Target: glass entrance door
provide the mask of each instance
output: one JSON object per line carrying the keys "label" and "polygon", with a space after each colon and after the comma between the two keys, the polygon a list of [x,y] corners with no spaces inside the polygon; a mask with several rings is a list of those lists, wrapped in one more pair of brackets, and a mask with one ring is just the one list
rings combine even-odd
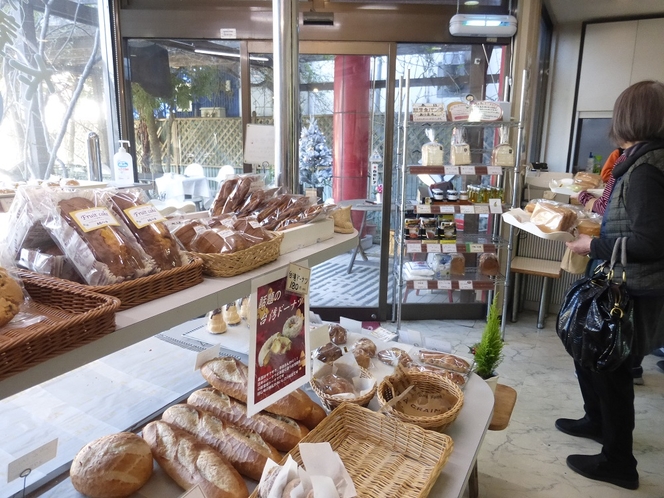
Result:
{"label": "glass entrance door", "polygon": [[[344,44],[301,42],[299,59],[300,95],[299,178],[300,192],[314,196],[320,202],[337,204],[347,216],[350,228],[360,232],[358,246],[349,252],[312,268],[311,308],[325,319],[336,320],[341,316],[362,320],[379,320],[388,318],[387,295],[390,280],[387,275],[389,251],[389,203],[385,207],[383,200],[387,161],[391,160],[391,141],[386,149],[386,116],[388,96],[388,44]],[[260,123],[270,122],[272,114],[271,97],[271,66],[250,60],[251,98],[251,118]],[[271,48],[250,44],[250,56],[271,58]]]}

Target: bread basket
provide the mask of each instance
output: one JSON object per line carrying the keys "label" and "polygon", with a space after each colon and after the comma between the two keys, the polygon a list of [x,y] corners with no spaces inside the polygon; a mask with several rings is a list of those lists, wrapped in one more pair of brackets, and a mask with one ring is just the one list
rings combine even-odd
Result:
{"label": "bread basket", "polygon": [[215,277],[232,277],[249,271],[276,260],[280,254],[280,246],[284,235],[276,232],[271,240],[259,243],[246,249],[230,253],[191,253],[203,260],[203,273],[208,276]]}
{"label": "bread basket", "polygon": [[[344,402],[366,407],[373,398],[377,389],[377,383],[374,382],[373,388],[364,395],[350,399],[344,396],[326,394],[321,391],[314,377],[310,383],[313,390],[320,399],[323,405],[329,410],[333,410]],[[361,373],[359,377],[367,379],[375,379],[367,369],[360,367]]]}
{"label": "bread basket", "polygon": [[[395,417],[402,421],[414,424],[427,429],[442,431],[448,427],[457,417],[463,405],[464,396],[462,390],[451,381],[438,375],[426,372],[406,371],[399,365],[394,375],[385,378],[378,387],[377,396],[382,408],[386,413]],[[402,399],[393,404],[388,403],[402,394],[409,386],[413,386],[409,393]],[[419,411],[417,407],[421,405],[422,400],[427,400],[426,410]],[[409,412],[404,412],[405,407]],[[447,409],[448,404],[452,405]]]}

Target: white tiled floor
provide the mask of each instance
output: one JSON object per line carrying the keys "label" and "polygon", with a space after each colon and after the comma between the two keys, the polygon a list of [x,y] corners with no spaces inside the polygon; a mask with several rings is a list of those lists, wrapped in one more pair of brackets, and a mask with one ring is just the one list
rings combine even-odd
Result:
{"label": "white tiled floor", "polygon": [[[500,382],[515,387],[518,396],[510,424],[506,430],[487,434],[479,456],[479,490],[481,498],[577,498],[664,497],[664,475],[662,463],[664,452],[664,374],[657,370],[655,363],[660,359],[650,355],[643,361],[645,386],[636,386],[636,428],[634,434],[634,453],[639,463],[640,485],[638,491],[628,491],[615,486],[586,479],[569,470],[565,462],[567,456],[574,453],[591,454],[599,453],[601,447],[593,441],[569,436],[556,430],[554,426],[555,419],[561,417],[577,418],[583,415],[582,400],[574,374],[571,359],[564,350],[555,332],[553,316],[548,316],[546,329],[536,329],[536,313],[524,312],[517,323],[508,323],[506,328],[505,359],[499,368]],[[451,342],[456,352],[467,354],[467,346],[474,344],[480,337],[485,322],[459,321],[420,321],[404,323],[404,327],[420,331],[424,334],[437,336]]]}

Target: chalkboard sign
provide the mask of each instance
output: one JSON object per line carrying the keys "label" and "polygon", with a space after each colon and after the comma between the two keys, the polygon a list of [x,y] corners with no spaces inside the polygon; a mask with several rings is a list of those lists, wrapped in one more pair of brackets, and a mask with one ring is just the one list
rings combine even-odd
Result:
{"label": "chalkboard sign", "polygon": [[267,163],[271,165],[275,163],[275,131],[273,125],[262,125],[248,124],[247,126],[244,150],[244,162],[251,164],[260,164]]}

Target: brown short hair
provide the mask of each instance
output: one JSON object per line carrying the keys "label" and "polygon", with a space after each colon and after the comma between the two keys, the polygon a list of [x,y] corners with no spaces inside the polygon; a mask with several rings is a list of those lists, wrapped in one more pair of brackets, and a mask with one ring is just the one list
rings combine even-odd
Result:
{"label": "brown short hair", "polygon": [[614,105],[611,129],[609,134],[611,139],[619,146],[626,142],[655,141],[664,141],[664,84],[658,81],[648,80],[633,84],[621,93]]}

